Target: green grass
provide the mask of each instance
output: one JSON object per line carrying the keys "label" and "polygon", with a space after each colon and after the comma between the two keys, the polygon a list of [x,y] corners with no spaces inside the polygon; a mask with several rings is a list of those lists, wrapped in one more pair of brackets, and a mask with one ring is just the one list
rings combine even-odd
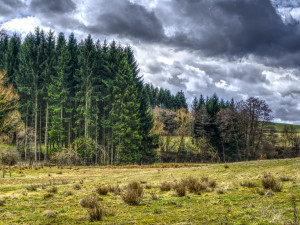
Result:
{"label": "green grass", "polygon": [[[34,169],[15,167],[11,178],[0,178],[0,199],[6,198],[6,203],[0,207],[0,224],[90,224],[86,209],[79,204],[80,199],[92,194],[98,196],[100,204],[111,213],[103,217],[103,224],[247,224],[292,224],[293,218],[293,206],[290,199],[293,194],[296,198],[296,202],[298,209],[300,205],[300,176],[299,172],[300,164],[300,159],[286,159],[282,160],[257,161],[228,164],[230,168],[225,168],[223,164],[172,164],[159,164],[152,166],[101,167],[51,168],[47,167]],[[177,197],[174,190],[161,192],[158,188],[163,181],[175,183],[190,176],[200,179],[206,176],[217,181],[217,187],[199,195],[187,192],[185,197]],[[143,200],[138,206],[130,206],[123,202],[122,196],[125,192],[124,188],[130,181],[142,181],[142,186],[151,185],[151,189],[144,189]],[[271,173],[278,181],[281,176],[287,176],[293,179],[283,182],[283,191],[274,193],[272,197],[262,196],[257,193],[256,189],[262,189],[261,179],[265,173]],[[122,188],[121,195],[110,193],[104,196],[96,194],[95,188],[100,184],[109,185],[118,185]],[[43,199],[51,186],[56,186],[59,192],[52,197]],[[250,188],[239,185],[243,181],[250,181],[256,184],[257,188]],[[57,213],[53,217],[49,218],[44,215],[45,210],[53,210]],[[25,188],[31,185],[39,185],[37,191],[29,191]],[[73,190],[74,184],[81,184],[81,190]],[[152,192],[157,194],[159,200],[152,200]],[[66,191],[72,191],[72,195],[66,195]],[[221,189],[225,194],[220,194]],[[60,170],[63,174],[57,174]]]}
{"label": "green grass", "polygon": [[[290,125],[290,124],[275,123],[272,123],[275,125],[275,129],[280,132],[282,132],[284,130],[284,126],[286,125]],[[296,128],[296,132],[299,132],[300,134],[300,125],[291,125],[292,126],[295,128]]]}

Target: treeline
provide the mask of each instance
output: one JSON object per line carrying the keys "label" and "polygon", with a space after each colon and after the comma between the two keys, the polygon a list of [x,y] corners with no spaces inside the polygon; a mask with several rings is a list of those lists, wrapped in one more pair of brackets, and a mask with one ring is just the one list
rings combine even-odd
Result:
{"label": "treeline", "polygon": [[[0,104],[0,137],[10,127],[13,139],[23,159],[33,161],[48,160],[50,155],[60,163],[80,162],[84,164],[123,164],[134,163],[141,164],[157,162],[180,162],[235,161],[293,156],[298,154],[289,149],[297,151],[300,144],[299,136],[287,129],[279,138],[271,122],[272,118],[271,110],[265,101],[255,98],[250,98],[245,101],[225,101],[216,95],[209,97],[202,96],[193,100],[191,107],[188,107],[184,93],[181,91],[174,95],[167,89],[157,88],[150,84],[144,84],[131,46],[124,47],[114,41],[110,43],[95,41],[90,36],[78,42],[72,33],[67,39],[62,32],[56,38],[53,31],[46,32],[37,28],[34,33],[29,33],[23,40],[16,34],[10,37],[4,32],[0,32],[0,70],[6,70],[7,80],[1,72],[0,81],[0,93],[5,101],[14,103],[10,113],[10,109]],[[19,124],[10,121],[24,122]]]}
{"label": "treeline", "polygon": [[46,33],[37,27],[34,33],[30,33],[22,40],[16,33],[11,37],[2,32],[0,40],[0,70],[6,70],[9,81],[19,95],[19,104],[18,109],[21,113],[25,128],[23,133],[17,135],[16,140],[19,151],[23,152],[25,160],[30,159],[35,161],[48,159],[48,155],[64,148],[75,149],[86,164],[96,163],[111,164],[134,163],[151,163],[157,160],[158,136],[150,134],[154,122],[148,93],[149,89],[144,86],[131,46],[124,47],[114,41],[110,43],[95,41],[89,36],[78,43],[73,33],[67,39],[61,32],[56,39],[53,31]]}
{"label": "treeline", "polygon": [[160,108],[155,109],[156,124],[154,129],[155,133],[160,134],[160,158],[162,162],[205,162],[210,161],[223,162],[251,160],[273,158],[296,157],[300,146],[300,139],[296,132],[290,132],[290,127],[286,125],[285,132],[279,137],[272,122],[272,112],[266,102],[257,98],[251,97],[244,101],[235,102],[233,99],[230,101],[224,101],[215,94],[213,96],[205,98],[201,95],[200,97],[193,100],[191,114],[184,108],[176,111],[168,110],[164,110]]}

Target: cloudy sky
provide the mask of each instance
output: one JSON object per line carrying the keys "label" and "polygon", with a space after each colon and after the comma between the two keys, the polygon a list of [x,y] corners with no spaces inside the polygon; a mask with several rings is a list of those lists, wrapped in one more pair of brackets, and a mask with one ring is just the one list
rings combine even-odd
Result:
{"label": "cloudy sky", "polygon": [[233,97],[238,100],[252,96],[264,99],[273,110],[275,121],[300,124],[300,0],[1,0],[0,9],[0,28],[8,31],[21,33],[23,37],[37,26],[46,30],[50,29],[67,34],[74,32],[79,39],[84,38],[89,33],[96,39],[116,40],[125,45],[130,44],[134,48],[145,82],[152,83],[156,86],[170,89],[173,93],[184,90],[190,103],[194,96],[216,94],[225,99]]}

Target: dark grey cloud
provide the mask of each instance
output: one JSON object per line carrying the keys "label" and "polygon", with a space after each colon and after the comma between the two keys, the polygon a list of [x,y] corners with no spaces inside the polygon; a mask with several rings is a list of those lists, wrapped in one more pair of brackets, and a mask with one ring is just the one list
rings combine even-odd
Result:
{"label": "dark grey cloud", "polygon": [[[295,66],[300,62],[298,57],[289,57],[282,61],[279,59],[284,54],[299,54],[300,48],[299,41],[300,37],[298,24],[285,24],[282,20],[269,0],[195,0],[187,1],[176,0],[165,3],[157,10],[158,14],[165,22],[165,26],[173,29],[173,33],[169,35],[168,43],[180,48],[188,48],[191,50],[199,50],[209,56],[224,55],[228,57],[236,56],[240,57],[246,55],[253,54],[259,57],[268,57],[276,59],[277,63],[287,64]],[[166,14],[164,13],[172,10],[173,14]],[[265,60],[265,63],[273,63],[272,62]]]}
{"label": "dark grey cloud", "polygon": [[0,4],[0,17],[8,17],[16,14],[17,12],[18,14],[18,10],[22,8],[25,5],[19,0],[2,0]]}
{"label": "dark grey cloud", "polygon": [[87,26],[87,30],[92,33],[99,33],[109,35],[117,35],[120,37],[129,37],[134,39],[138,39],[144,41],[152,41],[160,42],[164,37],[164,33],[161,21],[157,18],[154,12],[147,10],[144,6],[132,3],[127,0],[111,0],[111,1],[98,4],[99,10],[94,14],[95,18],[94,25],[90,26]]}
{"label": "dark grey cloud", "polygon": [[71,0],[32,0],[30,4],[30,10],[34,13],[53,14],[60,16],[60,15],[65,13],[69,13],[75,10],[76,8],[76,4]]}

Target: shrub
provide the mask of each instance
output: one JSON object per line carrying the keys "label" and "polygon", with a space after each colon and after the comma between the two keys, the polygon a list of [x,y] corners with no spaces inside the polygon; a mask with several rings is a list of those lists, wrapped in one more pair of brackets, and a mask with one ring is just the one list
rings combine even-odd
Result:
{"label": "shrub", "polygon": [[[66,166],[80,165],[81,163],[81,158],[74,149],[63,149],[55,154],[52,158],[53,161],[58,165],[68,165]],[[62,166],[61,168],[63,168]]]}
{"label": "shrub", "polygon": [[88,196],[84,198],[79,201],[79,203],[82,207],[87,208],[92,208],[96,207],[97,203],[98,205],[97,198],[94,196]]}
{"label": "shrub", "polygon": [[57,193],[58,192],[58,188],[55,186],[50,187],[47,191],[47,192],[52,193]]}
{"label": "shrub", "polygon": [[120,189],[119,185],[110,185],[108,186],[109,192],[116,194],[114,195],[119,195],[121,193],[121,189]]}
{"label": "shrub", "polygon": [[159,187],[161,191],[170,191],[172,186],[171,183],[167,182],[162,182],[164,183],[161,183]]}
{"label": "shrub", "polygon": [[0,160],[1,164],[11,166],[15,165],[19,159],[19,153],[16,151],[0,151]]}
{"label": "shrub", "polygon": [[223,189],[218,189],[217,192],[219,194],[225,194],[225,190]]}
{"label": "shrub", "polygon": [[109,190],[109,187],[104,185],[100,185],[96,187],[96,192],[100,195],[107,195]]}
{"label": "shrub", "polygon": [[214,180],[210,180],[209,182],[208,180],[208,186],[211,188],[216,188],[217,184],[218,183]]}
{"label": "shrub", "polygon": [[74,190],[80,190],[81,189],[81,185],[79,184],[74,184],[73,187]]}
{"label": "shrub", "polygon": [[270,189],[275,192],[280,192],[282,189],[282,184],[278,183],[274,177],[270,174],[265,174],[263,178],[261,180],[262,184],[265,189]]}
{"label": "shrub", "polygon": [[291,177],[287,176],[281,176],[280,179],[282,182],[288,181],[292,181],[293,179]]}
{"label": "shrub", "polygon": [[178,185],[177,184],[175,188],[176,194],[178,197],[182,197],[186,195],[186,188],[182,183]]}
{"label": "shrub", "polygon": [[0,199],[0,206],[3,206],[5,204],[6,200],[4,199]]}
{"label": "shrub", "polygon": [[204,182],[208,182],[209,178],[207,177],[201,177],[201,181]]}
{"label": "shrub", "polygon": [[51,218],[56,216],[57,212],[53,210],[45,210],[44,212],[44,216],[50,218]]}
{"label": "shrub", "polygon": [[242,186],[250,188],[253,188],[257,186],[254,182],[248,181],[243,181],[239,184]]}
{"label": "shrub", "polygon": [[51,193],[46,193],[48,194],[44,194],[44,199],[52,198],[54,195]]}
{"label": "shrub", "polygon": [[159,196],[154,192],[149,193],[151,194],[151,199],[156,201],[157,200],[159,199]]}
{"label": "shrub", "polygon": [[26,188],[28,191],[37,191],[37,185],[31,185]]}
{"label": "shrub", "polygon": [[257,189],[256,192],[258,194],[262,196],[265,195],[265,190],[260,188],[261,189]]}
{"label": "shrub", "polygon": [[98,221],[102,219],[102,218],[105,214],[105,210],[97,203],[93,208],[89,208],[87,211],[89,216],[90,221]]}
{"label": "shrub", "polygon": [[65,191],[64,194],[66,197],[69,196],[73,195],[73,192],[71,191]]}
{"label": "shrub", "polygon": [[125,202],[130,205],[138,205],[141,201],[142,200],[143,188],[140,184],[140,183],[135,181],[129,184],[128,183],[127,189],[123,197],[124,202]]}

